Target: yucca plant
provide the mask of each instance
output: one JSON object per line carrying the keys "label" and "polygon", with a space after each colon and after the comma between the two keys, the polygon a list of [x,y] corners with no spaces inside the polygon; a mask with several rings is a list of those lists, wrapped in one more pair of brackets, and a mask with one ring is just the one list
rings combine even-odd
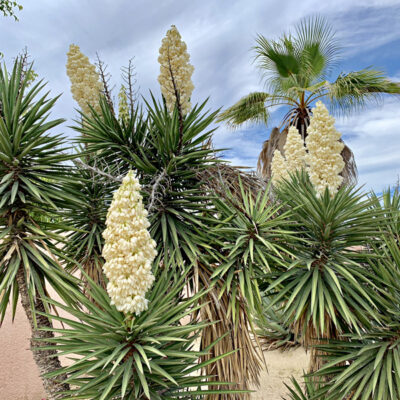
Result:
{"label": "yucca plant", "polygon": [[[374,193],[371,194],[372,205],[373,209],[381,215],[381,219],[379,225],[379,229],[380,233],[376,237],[369,245],[371,251],[379,257],[383,257],[391,260],[394,265],[400,266],[400,254],[395,247],[400,248],[400,198],[399,187],[393,189],[387,188],[380,197]],[[370,266],[374,269],[376,275],[382,277],[383,286],[391,284],[397,285],[397,276],[392,274],[389,269],[382,267],[381,263],[370,262]]]}
{"label": "yucca plant", "polygon": [[148,184],[148,205],[150,216],[152,237],[160,244],[160,251],[167,260],[172,254],[177,264],[187,261],[196,262],[199,253],[208,248],[207,231],[207,218],[211,211],[211,197],[204,189],[197,173],[220,162],[215,157],[215,150],[208,148],[204,148],[203,143],[208,141],[215,129],[210,127],[214,120],[217,113],[205,111],[206,102],[196,106],[182,119],[176,109],[171,115],[166,108],[154,102],[152,106],[148,105],[149,119],[149,139],[154,145],[155,154],[151,167],[154,174]]}
{"label": "yucca plant", "polygon": [[[198,359],[208,353],[215,343],[200,351],[196,349],[196,344],[203,329],[211,323],[190,319],[190,315],[201,307],[199,300],[205,295],[202,291],[191,297],[182,297],[187,271],[176,273],[172,267],[161,272],[148,296],[149,308],[138,316],[124,315],[111,305],[107,292],[88,277],[89,285],[88,291],[95,304],[78,291],[74,292],[80,305],[67,306],[48,298],[48,303],[65,311],[70,317],[51,316],[65,324],[62,329],[50,329],[58,335],[50,340],[60,354],[72,357],[72,364],[50,374],[51,377],[67,376],[66,382],[71,385],[71,390],[62,394],[62,399],[109,400],[114,399],[134,400],[141,399],[167,400],[172,399],[199,399],[211,393],[245,393],[239,390],[208,389],[208,377],[200,374],[201,369],[215,362],[226,355],[211,359],[203,363],[198,363]],[[218,382],[220,387],[229,383]]]}
{"label": "yucca plant", "polygon": [[[204,113],[205,103],[195,107],[185,116],[180,116],[177,109],[171,113],[155,102],[147,105],[147,115],[139,120],[146,120],[146,127],[136,133],[132,130],[127,145],[121,145],[128,134],[121,123],[107,109],[108,105],[102,101],[102,115],[83,116],[83,124],[79,129],[87,152],[94,154],[100,163],[106,163],[116,171],[125,171],[131,168],[136,170],[143,188],[143,194],[151,225],[150,230],[153,238],[158,244],[159,262],[156,266],[168,264],[181,265],[189,264],[193,266],[187,277],[189,292],[194,293],[215,282],[212,293],[208,294],[202,317],[214,321],[215,325],[208,326],[202,331],[203,349],[222,336],[211,357],[222,354],[237,348],[236,332],[241,336],[244,349],[213,364],[212,374],[216,374],[215,380],[241,382],[242,388],[248,388],[252,380],[257,382],[261,356],[253,343],[249,331],[250,316],[248,302],[254,306],[258,295],[254,278],[243,279],[247,273],[245,265],[241,267],[242,272],[240,280],[250,292],[242,293],[239,288],[239,280],[235,279],[234,284],[237,296],[230,296],[226,286],[224,274],[210,278],[219,262],[227,263],[230,250],[225,248],[226,256],[220,259],[219,252],[222,246],[223,236],[217,236],[213,226],[223,225],[222,220],[227,218],[228,209],[220,220],[215,218],[216,206],[213,202],[217,195],[203,178],[202,172],[217,168],[221,161],[216,158],[217,152],[203,145],[210,139],[213,131],[210,127],[216,113]],[[252,217],[267,221],[269,215],[262,215],[262,206],[266,200],[260,198],[257,204],[259,216]],[[261,246],[267,248],[257,240],[255,254],[257,264],[260,259]],[[235,231],[236,226],[231,226],[230,242],[236,241]],[[226,309],[225,321],[221,321],[221,309]],[[109,148],[115,148],[116,157],[112,158]],[[243,242],[240,249],[244,252],[247,244]],[[262,228],[267,232],[269,222]],[[236,257],[236,252],[232,252],[232,257]],[[139,118],[137,114],[130,117]],[[245,258],[251,259],[249,254]]]}
{"label": "yucca plant", "polygon": [[97,160],[113,168],[119,174],[124,174],[131,168],[136,170],[144,189],[144,196],[152,225],[151,229],[153,237],[159,245],[158,251],[166,258],[173,257],[180,265],[185,261],[195,261],[202,245],[206,246],[204,217],[209,211],[210,200],[202,188],[202,182],[198,177],[198,172],[214,164],[213,150],[203,148],[202,143],[210,137],[213,131],[210,126],[216,114],[204,112],[206,103],[195,107],[183,120],[182,131],[179,125],[181,120],[177,111],[171,114],[153,99],[153,104],[147,104],[147,117],[137,112],[131,116],[127,123],[121,122],[108,110],[109,106],[105,100],[101,101],[101,116],[93,110],[91,116],[82,115],[83,124],[75,128],[82,134],[81,140],[86,146],[86,151],[96,155]]}
{"label": "yucca plant", "polygon": [[389,324],[384,328],[377,328],[364,333],[361,338],[357,335],[345,336],[347,340],[337,341],[330,341],[326,346],[318,346],[318,349],[326,355],[326,363],[316,374],[320,376],[329,376],[329,384],[321,388],[320,392],[326,400],[348,399],[379,400],[390,400],[400,398],[400,341],[399,337],[400,325],[397,320],[396,323]]}
{"label": "yucca plant", "polygon": [[[302,341],[307,347],[318,342],[321,338],[336,338],[341,334],[351,331],[359,333],[373,321],[380,322],[379,310],[382,305],[374,272],[367,266],[368,253],[365,248],[379,233],[379,216],[371,208],[371,201],[362,193],[352,187],[342,187],[332,197],[328,190],[319,197],[305,173],[298,173],[278,187],[277,195],[285,210],[291,210],[289,215],[290,225],[298,234],[298,239],[292,244],[295,256],[289,257],[286,266],[268,288],[268,294],[276,294],[270,305],[285,303],[284,310],[285,319],[290,322],[295,334],[301,334]],[[313,363],[319,361],[313,356]]]}
{"label": "yucca plant", "polygon": [[318,377],[329,377],[329,384],[321,390],[327,400],[333,400],[345,398],[368,400],[392,400],[400,397],[400,311],[400,249],[394,238],[388,238],[385,246],[375,248],[377,257],[370,260],[370,265],[380,282],[380,287],[387,295],[380,308],[381,317],[383,325],[375,324],[363,329],[362,335],[348,334],[337,340],[332,340],[318,346],[325,363],[321,369],[314,374]]}
{"label": "yucca plant", "polygon": [[80,112],[81,119],[75,121],[76,125],[73,127],[80,135],[77,141],[85,146],[88,154],[96,154],[96,158],[98,165],[108,166],[109,170],[112,166],[116,174],[121,175],[125,175],[134,161],[140,162],[140,156],[143,149],[150,146],[147,138],[148,134],[148,119],[140,107],[137,107],[129,117],[119,120],[115,115],[115,113],[106,99],[102,97],[100,100],[100,113],[91,108],[91,115],[86,115]]}
{"label": "yucca plant", "polygon": [[[256,198],[249,192],[244,190],[239,177],[240,197],[233,195],[228,191],[222,196],[214,200],[215,208],[217,215],[217,223],[214,232],[219,244],[220,264],[213,272],[211,278],[221,279],[225,281],[221,291],[227,290],[234,297],[236,292],[241,291],[244,298],[247,298],[251,310],[256,312],[260,315],[262,314],[261,299],[257,279],[272,271],[270,266],[285,262],[283,256],[290,249],[285,243],[293,237],[287,218],[288,212],[281,212],[282,206],[271,201],[269,185],[263,192],[259,192]],[[236,304],[232,303],[232,311]]]}
{"label": "yucca plant", "polygon": [[291,328],[290,323],[285,319],[282,305],[270,305],[271,301],[270,297],[263,296],[262,301],[263,313],[261,318],[257,318],[255,322],[256,326],[256,333],[262,345],[263,349],[268,350],[266,351],[279,349],[283,351],[300,346],[301,342],[301,337],[295,335]]}
{"label": "yucca plant", "polygon": [[[252,383],[259,384],[258,376],[263,363],[261,344],[257,339],[254,316],[263,317],[261,298],[258,285],[258,279],[270,271],[270,263],[284,262],[280,253],[285,251],[285,238],[290,235],[284,213],[279,213],[280,206],[271,202],[269,188],[255,195],[245,189],[239,176],[238,181],[238,191],[233,192],[220,181],[221,186],[213,201],[213,217],[209,217],[209,226],[215,225],[209,234],[212,250],[208,254],[208,263],[199,267],[200,282],[206,287],[210,284],[214,284],[209,301],[202,310],[203,315],[213,315],[213,320],[219,321],[205,332],[202,338],[202,346],[206,347],[225,332],[230,330],[231,336],[221,341],[221,349],[217,345],[213,350],[217,354],[230,346],[240,348],[237,353],[218,362],[213,368],[219,368],[218,376],[224,375],[227,380],[238,382],[245,388]],[[231,399],[231,396],[214,396],[219,399]],[[211,301],[214,296],[219,301]]]}
{"label": "yucca plant", "polygon": [[[76,283],[74,279],[64,272],[55,254],[54,243],[60,238],[54,232],[61,227],[53,220],[54,213],[75,199],[72,194],[62,189],[62,183],[70,180],[70,169],[64,162],[72,157],[66,154],[65,139],[59,135],[52,135],[48,132],[59,125],[63,120],[49,120],[49,113],[58,98],[50,99],[47,94],[40,94],[45,85],[42,80],[35,82],[28,88],[28,74],[23,72],[23,63],[17,59],[10,74],[4,65],[0,67],[0,222],[1,229],[0,240],[0,311],[2,321],[10,302],[14,318],[19,297],[30,324],[32,331],[31,345],[35,345],[37,339],[43,339],[42,346],[54,335],[50,332],[43,331],[38,328],[51,326],[51,319],[37,312],[44,312],[46,307],[42,300],[49,287],[53,288],[65,302],[71,301],[69,286]],[[45,349],[37,348],[33,355],[41,375],[60,367],[56,351],[50,346]],[[60,390],[67,390],[67,385],[58,383],[56,379],[42,378],[49,400],[55,399]]]}
{"label": "yucca plant", "polygon": [[383,191],[382,196],[378,196],[374,193],[372,193],[371,197],[373,201],[373,205],[383,216],[383,221],[382,232],[384,236],[388,235],[392,237],[399,242],[400,240],[400,195],[399,186],[391,189],[390,186],[387,190]]}
{"label": "yucca plant", "polygon": [[[285,400],[327,400],[320,392],[322,385],[322,383],[314,379],[304,375],[304,383],[299,383],[293,376],[291,379],[291,385],[284,384],[289,392],[289,397],[283,399]],[[335,400],[342,400],[342,398],[339,398]]]}

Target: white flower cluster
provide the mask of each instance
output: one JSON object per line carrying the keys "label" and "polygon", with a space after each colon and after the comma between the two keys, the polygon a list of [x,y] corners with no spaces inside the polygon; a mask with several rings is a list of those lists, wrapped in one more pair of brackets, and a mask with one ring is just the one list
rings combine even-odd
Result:
{"label": "white flower cluster", "polygon": [[271,164],[272,182],[275,186],[280,181],[289,177],[289,173],[292,173],[305,167],[306,150],[302,139],[296,127],[292,126],[288,129],[288,133],[284,147],[284,152],[285,156],[284,158],[279,150],[275,150]]}
{"label": "white flower cluster", "polygon": [[306,147],[305,149],[304,143],[296,127],[292,126],[288,129],[288,133],[284,147],[284,152],[287,163],[287,167],[289,172],[293,172],[301,169],[305,167]]}
{"label": "white flower cluster", "polygon": [[90,116],[90,112],[89,103],[97,113],[100,111],[99,96],[103,89],[103,85],[100,80],[96,68],[80,50],[79,46],[71,44],[67,55],[68,57],[66,67],[68,76],[71,82],[71,91],[74,99],[79,105],[83,113]]}
{"label": "white flower cluster", "polygon": [[339,175],[343,169],[345,165],[344,161],[341,155],[344,145],[340,140],[341,134],[334,127],[335,120],[329,113],[323,102],[318,101],[315,108],[312,111],[312,115],[305,142],[305,146],[296,128],[292,126],[289,129],[284,149],[285,158],[279,150],[275,150],[271,164],[271,177],[272,183],[276,186],[283,179],[287,178],[289,174],[300,169],[305,168],[315,189],[321,196],[324,192],[327,186],[331,195],[336,193],[342,182],[343,178]]}
{"label": "white flower cluster", "polygon": [[157,253],[155,248],[156,244],[151,238],[148,229],[149,223],[140,192],[141,187],[134,172],[130,171],[124,178],[121,186],[115,193],[110,207],[107,214],[106,228],[103,234],[105,243],[102,255],[106,259],[103,269],[108,279],[107,290],[112,302],[118,310],[127,313],[134,313],[138,315],[148,307],[148,300],[144,297],[154,282],[154,277],[152,273],[152,264]]}
{"label": "white flower cluster", "polygon": [[118,108],[118,118],[120,122],[127,121],[129,117],[129,111],[128,100],[126,92],[126,89],[124,85],[121,85],[121,88],[118,95],[118,101],[119,99]]}
{"label": "white flower cluster", "polygon": [[181,109],[184,116],[190,111],[191,107],[190,99],[194,88],[191,77],[195,68],[189,63],[190,57],[188,53],[186,44],[182,41],[181,36],[176,27],[172,25],[171,29],[168,30],[160,48],[159,52],[160,74],[158,78],[161,87],[161,91],[169,111],[173,111],[177,101],[175,92],[175,88],[178,93]]}
{"label": "white flower cluster", "polygon": [[271,176],[272,184],[276,187],[279,183],[281,181],[288,178],[289,174],[288,175],[287,164],[285,158],[283,157],[281,152],[277,149],[274,152],[272,161],[271,166]]}
{"label": "white flower cluster", "polygon": [[340,141],[341,135],[334,127],[335,119],[331,116],[323,103],[318,101],[315,108],[312,110],[313,114],[307,131],[308,135],[306,139],[306,143],[308,151],[306,158],[310,180],[319,194],[323,194],[327,186],[331,195],[336,193],[342,182],[343,178],[339,175],[345,166],[341,153],[345,145]]}

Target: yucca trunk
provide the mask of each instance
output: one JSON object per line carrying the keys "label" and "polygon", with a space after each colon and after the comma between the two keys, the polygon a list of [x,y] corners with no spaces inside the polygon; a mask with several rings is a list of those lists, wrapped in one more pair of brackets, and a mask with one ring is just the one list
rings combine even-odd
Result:
{"label": "yucca trunk", "polygon": [[[61,364],[55,350],[40,349],[40,348],[50,346],[46,339],[55,337],[52,332],[40,330],[40,328],[52,328],[52,323],[45,315],[36,314],[36,327],[34,322],[24,270],[21,266],[16,275],[22,305],[29,322],[31,329],[31,337],[30,346],[33,353],[33,357],[35,362],[38,367],[39,371],[48,400],[56,400],[62,398],[61,392],[69,391],[69,385],[62,382],[67,376],[60,376],[56,378],[46,378],[42,375],[61,369]],[[38,294],[36,294],[34,307],[37,312],[45,313],[45,308],[43,303]]]}
{"label": "yucca trunk", "polygon": [[334,340],[340,338],[340,333],[334,325],[330,316],[326,312],[324,324],[325,328],[323,333],[317,331],[311,320],[306,326],[302,318],[290,326],[292,331],[306,351],[310,351],[310,360],[308,368],[308,373],[313,373],[319,370],[323,366],[324,362],[322,357],[325,353],[315,347],[317,346],[326,344],[330,340]]}
{"label": "yucca trunk", "polygon": [[[259,377],[263,364],[263,357],[260,346],[256,343],[251,332],[249,317],[245,299],[241,298],[236,304],[239,308],[237,320],[233,320],[232,309],[229,313],[229,294],[225,291],[221,297],[217,284],[204,298],[204,304],[200,312],[201,319],[209,321],[213,323],[202,331],[200,349],[203,350],[210,347],[212,343],[217,342],[200,361],[205,361],[233,351],[234,353],[221,359],[205,368],[204,374],[214,376],[214,380],[222,382],[233,382],[231,386],[209,386],[213,390],[223,389],[242,390],[249,390],[255,386],[259,387]],[[250,400],[250,394],[212,394],[207,396],[206,400]],[[207,277],[200,273],[201,283],[207,287],[211,284]]]}

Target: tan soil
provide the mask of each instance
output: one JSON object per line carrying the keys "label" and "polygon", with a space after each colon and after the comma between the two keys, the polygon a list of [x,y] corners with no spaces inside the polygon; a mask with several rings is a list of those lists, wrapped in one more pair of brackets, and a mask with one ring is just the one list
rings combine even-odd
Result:
{"label": "tan soil", "polygon": [[264,352],[268,370],[262,371],[260,379],[261,383],[261,387],[256,392],[251,395],[251,400],[282,400],[282,396],[286,395],[288,391],[284,384],[285,383],[289,384],[292,376],[298,379],[302,376],[303,372],[307,370],[309,361],[309,354],[306,354],[303,348],[298,348],[293,350],[282,352],[278,350]]}

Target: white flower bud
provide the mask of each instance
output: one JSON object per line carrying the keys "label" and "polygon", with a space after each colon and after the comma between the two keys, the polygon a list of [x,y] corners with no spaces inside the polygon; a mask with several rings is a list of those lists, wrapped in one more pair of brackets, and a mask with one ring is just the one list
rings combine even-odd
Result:
{"label": "white flower bud", "polygon": [[129,111],[128,100],[126,92],[126,89],[124,85],[121,85],[121,87],[118,96],[119,103],[118,104],[118,118],[120,122],[124,122],[123,121],[127,122],[129,117]]}

